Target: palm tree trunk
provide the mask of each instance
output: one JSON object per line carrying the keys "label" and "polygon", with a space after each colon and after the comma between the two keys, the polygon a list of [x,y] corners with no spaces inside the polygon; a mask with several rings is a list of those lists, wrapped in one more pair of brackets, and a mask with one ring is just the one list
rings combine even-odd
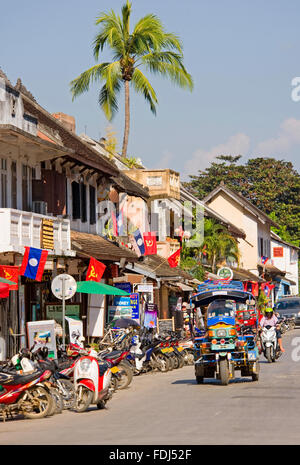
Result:
{"label": "palm tree trunk", "polygon": [[128,140],[129,136],[130,122],[130,108],[129,87],[129,81],[125,79],[125,123],[124,134],[122,152],[122,156],[126,158],[127,154]]}

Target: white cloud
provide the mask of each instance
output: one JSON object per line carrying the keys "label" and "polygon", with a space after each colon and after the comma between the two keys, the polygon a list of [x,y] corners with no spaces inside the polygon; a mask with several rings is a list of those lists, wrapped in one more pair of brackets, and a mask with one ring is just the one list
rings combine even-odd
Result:
{"label": "white cloud", "polygon": [[250,146],[250,138],[246,134],[242,133],[237,133],[229,138],[226,142],[215,146],[208,150],[199,149],[195,151],[191,159],[186,162],[183,173],[183,178],[187,178],[191,174],[197,174],[199,170],[203,170],[209,166],[216,156],[223,155],[230,155],[234,156],[241,155],[245,155],[248,153]]}
{"label": "white cloud", "polygon": [[300,144],[300,120],[291,118],[284,120],[276,137],[268,139],[259,143],[253,152],[258,155],[267,156],[273,156],[277,155],[286,156],[288,152],[296,145]]}

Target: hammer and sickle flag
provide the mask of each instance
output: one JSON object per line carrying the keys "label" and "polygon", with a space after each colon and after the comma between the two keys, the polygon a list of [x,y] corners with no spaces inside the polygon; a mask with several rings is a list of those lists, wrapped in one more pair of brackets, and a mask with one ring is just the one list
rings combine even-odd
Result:
{"label": "hammer and sickle flag", "polygon": [[157,250],[156,233],[150,232],[143,234],[145,249],[145,255],[153,255],[157,254]]}
{"label": "hammer and sickle flag", "polygon": [[0,265],[0,277],[4,278],[16,283],[16,285],[9,285],[9,290],[18,290],[18,289],[19,267],[15,266]]}
{"label": "hammer and sickle flag", "polygon": [[169,255],[168,260],[170,267],[177,267],[179,265],[180,259],[180,255],[181,249],[180,247],[177,251],[170,256]]}
{"label": "hammer and sickle flag", "polygon": [[86,281],[93,281],[100,282],[106,268],[106,266],[92,257],[90,259],[89,265],[86,276]]}

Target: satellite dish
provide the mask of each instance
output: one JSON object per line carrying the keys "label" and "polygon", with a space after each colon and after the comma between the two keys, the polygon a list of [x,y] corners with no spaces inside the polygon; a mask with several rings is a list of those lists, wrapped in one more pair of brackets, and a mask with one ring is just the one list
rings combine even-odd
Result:
{"label": "satellite dish", "polygon": [[73,297],[76,292],[77,288],[77,284],[75,280],[71,275],[67,274],[60,274],[55,277],[52,281],[51,285],[51,289],[54,296],[61,300],[63,299],[67,300]]}

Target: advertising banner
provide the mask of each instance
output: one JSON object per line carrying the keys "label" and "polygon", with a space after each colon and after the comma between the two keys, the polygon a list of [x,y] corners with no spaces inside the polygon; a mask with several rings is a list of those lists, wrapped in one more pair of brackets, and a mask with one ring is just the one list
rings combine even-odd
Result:
{"label": "advertising banner", "polygon": [[34,352],[41,347],[47,347],[49,352],[48,358],[55,359],[57,358],[57,352],[55,332],[55,320],[42,320],[40,321],[27,322],[27,331],[29,347],[30,348],[34,346]]}

